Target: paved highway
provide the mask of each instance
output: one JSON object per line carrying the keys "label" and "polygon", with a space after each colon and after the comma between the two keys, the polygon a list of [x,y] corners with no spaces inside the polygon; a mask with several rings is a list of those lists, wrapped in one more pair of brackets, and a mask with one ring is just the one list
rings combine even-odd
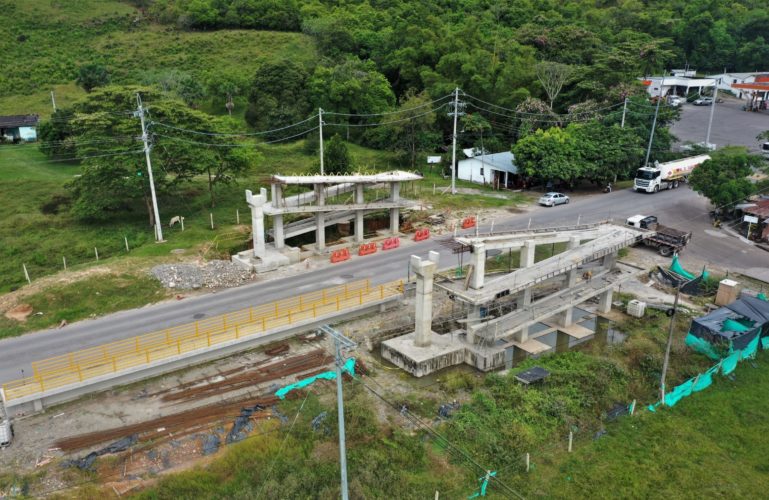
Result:
{"label": "paved highway", "polygon": [[[239,309],[347,282],[368,278],[375,284],[406,277],[409,254],[425,256],[431,250],[441,251],[441,266],[448,268],[457,264],[458,257],[432,239],[422,243],[405,245],[397,249],[281,279],[259,282],[219,292],[112,314],[98,319],[79,322],[60,329],[47,330],[0,341],[0,382],[20,378],[23,369],[26,375],[31,374],[31,362],[61,354]],[[575,224],[611,218],[619,221],[638,213],[657,215],[662,223],[694,231],[693,240],[684,252],[687,258],[733,270],[758,274],[769,269],[769,254],[744,241],[712,228],[709,222],[707,201],[685,187],[677,190],[648,195],[626,190],[573,198],[570,204],[551,208],[538,207],[525,214],[495,221],[494,230],[526,228],[531,217],[531,227]],[[489,230],[484,225],[480,231]]]}

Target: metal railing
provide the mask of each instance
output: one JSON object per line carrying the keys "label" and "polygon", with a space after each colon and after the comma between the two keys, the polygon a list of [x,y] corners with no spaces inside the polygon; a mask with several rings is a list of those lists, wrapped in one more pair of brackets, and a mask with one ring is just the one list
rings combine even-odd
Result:
{"label": "metal railing", "polygon": [[3,387],[5,398],[9,401],[97,377],[119,372],[139,365],[148,364],[233,340],[259,335],[274,329],[344,311],[365,304],[401,294],[403,290],[402,280],[371,287],[369,280],[363,280],[233,312],[186,324],[157,331],[62,355],[32,363],[33,376],[5,383]]}

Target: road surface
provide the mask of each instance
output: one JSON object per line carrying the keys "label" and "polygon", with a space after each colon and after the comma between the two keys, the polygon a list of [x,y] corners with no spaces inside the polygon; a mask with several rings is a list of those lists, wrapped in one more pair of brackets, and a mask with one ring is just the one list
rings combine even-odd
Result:
{"label": "road surface", "polygon": [[[448,268],[457,265],[457,257],[433,239],[407,246],[290,277],[255,283],[206,295],[115,313],[101,318],[75,323],[61,329],[52,329],[0,341],[0,382],[4,382],[31,374],[31,362],[215,315],[241,309],[250,305],[265,303],[327,287],[367,278],[375,284],[407,277],[409,254],[424,256],[432,249],[441,252],[441,267]],[[744,241],[711,227],[708,215],[708,202],[686,187],[671,191],[665,191],[651,195],[625,190],[573,198],[570,204],[551,208],[538,207],[525,214],[495,221],[494,230],[526,228],[530,218],[532,227],[566,225],[612,218],[619,221],[637,213],[658,215],[661,223],[694,231],[693,240],[685,251],[684,265],[688,257],[733,270],[757,273],[766,272],[769,267],[769,254]]]}

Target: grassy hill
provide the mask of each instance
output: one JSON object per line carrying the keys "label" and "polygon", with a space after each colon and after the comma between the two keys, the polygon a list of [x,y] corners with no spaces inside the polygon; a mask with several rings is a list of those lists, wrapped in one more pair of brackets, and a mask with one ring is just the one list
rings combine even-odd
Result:
{"label": "grassy hill", "polygon": [[79,65],[96,62],[106,65],[114,83],[140,83],[163,71],[185,72],[197,77],[224,72],[250,78],[259,59],[278,56],[302,63],[314,59],[316,55],[313,39],[299,33],[237,30],[206,32],[178,31],[172,27],[155,25],[142,20],[140,13],[128,4],[106,0],[79,0],[75,2],[52,0],[30,0],[26,2],[15,2],[2,0],[0,6],[0,59],[3,69],[0,75],[0,114],[38,113],[45,117],[51,113],[50,91],[55,90],[58,105],[63,107],[82,96],[84,92],[73,84]]}

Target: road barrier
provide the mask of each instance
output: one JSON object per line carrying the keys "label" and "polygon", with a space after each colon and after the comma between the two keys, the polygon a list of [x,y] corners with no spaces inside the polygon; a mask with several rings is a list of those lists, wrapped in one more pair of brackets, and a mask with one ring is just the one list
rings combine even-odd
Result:
{"label": "road barrier", "polygon": [[463,219],[463,220],[461,225],[462,229],[467,229],[472,228],[476,226],[476,220],[475,216],[470,216]]}
{"label": "road barrier", "polygon": [[428,239],[430,236],[430,232],[428,228],[424,228],[422,229],[417,229],[414,236],[414,241],[422,241]]}
{"label": "road barrier", "polygon": [[383,241],[382,246],[382,250],[388,250],[396,248],[398,248],[400,244],[400,240],[399,237],[391,237],[384,240]]}
{"label": "road barrier", "polygon": [[373,242],[371,243],[365,243],[361,244],[358,251],[358,255],[361,256],[369,255],[377,252],[377,244]]}
{"label": "road barrier", "polygon": [[350,259],[350,254],[349,249],[345,248],[344,249],[333,251],[331,255],[330,262],[332,263],[336,263],[348,260]]}
{"label": "road barrier", "polygon": [[175,357],[188,352],[211,347],[237,339],[251,337],[285,326],[352,309],[361,305],[401,294],[403,290],[402,280],[371,287],[369,280],[363,280],[233,312],[186,324],[62,355],[32,363],[33,376],[5,383],[3,389],[6,402],[109,374]]}

